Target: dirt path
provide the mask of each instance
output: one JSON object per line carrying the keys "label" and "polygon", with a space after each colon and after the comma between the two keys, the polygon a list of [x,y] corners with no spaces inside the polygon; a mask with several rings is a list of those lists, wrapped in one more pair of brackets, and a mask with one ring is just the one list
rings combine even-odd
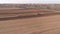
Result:
{"label": "dirt path", "polygon": [[20,19],[10,20],[4,21],[0,21],[0,34],[60,34],[60,15],[53,15],[55,16],[51,16],[39,17],[32,18]]}

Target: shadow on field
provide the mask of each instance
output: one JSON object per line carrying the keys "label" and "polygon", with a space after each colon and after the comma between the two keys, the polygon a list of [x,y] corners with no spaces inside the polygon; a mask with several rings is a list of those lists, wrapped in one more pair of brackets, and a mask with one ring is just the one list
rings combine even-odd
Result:
{"label": "shadow on field", "polygon": [[55,15],[59,15],[57,14],[47,14],[49,15],[45,14],[39,14],[37,15],[26,16],[22,16],[12,17],[4,18],[0,18],[0,21],[12,20],[19,19],[23,19],[30,18],[39,17],[48,16]]}
{"label": "shadow on field", "polygon": [[32,15],[30,16],[22,16],[10,17],[4,18],[0,18],[0,21],[10,20],[21,19],[31,18],[43,16],[44,15]]}

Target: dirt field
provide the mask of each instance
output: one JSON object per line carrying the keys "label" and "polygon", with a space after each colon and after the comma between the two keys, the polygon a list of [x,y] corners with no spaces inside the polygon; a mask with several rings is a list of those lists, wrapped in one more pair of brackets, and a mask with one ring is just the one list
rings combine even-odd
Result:
{"label": "dirt field", "polygon": [[[60,34],[60,15],[59,15],[60,13],[58,12],[57,14],[56,12],[48,11],[47,10],[0,10],[0,34]],[[10,16],[16,16],[16,17],[10,17]],[[21,17],[21,16],[23,14],[24,17]],[[38,13],[42,15],[38,15]],[[17,14],[18,16],[16,16]],[[21,14],[21,13],[23,13]],[[32,14],[32,13],[34,13]],[[33,15],[33,14],[35,14]],[[25,14],[24,13],[25,13]],[[37,13],[37,14],[36,13]],[[21,15],[20,14],[21,14]],[[6,17],[5,17],[6,16]],[[8,16],[8,17],[7,17]],[[27,17],[28,16],[28,17]],[[2,17],[2,18],[1,18]]]}
{"label": "dirt field", "polygon": [[[33,9],[27,9],[29,10],[25,9],[26,10],[20,9],[7,9],[9,10],[5,9],[7,10],[0,10],[0,18],[11,17],[24,16],[36,15],[41,14],[51,14],[56,13],[54,11],[46,10]],[[58,13],[60,14],[59,11]]]}
{"label": "dirt field", "polygon": [[52,15],[54,16],[49,16],[37,17],[30,18],[18,19],[12,20],[0,21],[0,34],[60,34],[60,15]]}

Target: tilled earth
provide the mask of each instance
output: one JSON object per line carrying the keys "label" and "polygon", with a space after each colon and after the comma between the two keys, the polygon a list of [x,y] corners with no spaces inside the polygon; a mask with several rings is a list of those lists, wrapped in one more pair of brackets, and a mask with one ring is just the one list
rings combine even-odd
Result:
{"label": "tilled earth", "polygon": [[0,21],[0,34],[60,34],[60,15],[54,15],[50,16],[45,16],[39,17],[27,18],[21,19],[9,20]]}

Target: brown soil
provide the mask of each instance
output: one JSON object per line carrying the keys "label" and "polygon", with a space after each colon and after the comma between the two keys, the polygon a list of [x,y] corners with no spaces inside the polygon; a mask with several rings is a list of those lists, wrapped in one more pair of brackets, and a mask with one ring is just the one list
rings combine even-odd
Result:
{"label": "brown soil", "polygon": [[4,21],[0,21],[0,34],[60,34],[60,15],[53,15],[55,16],[50,16],[40,17],[30,18],[22,19],[10,20]]}
{"label": "brown soil", "polygon": [[[40,16],[37,17],[36,16],[34,17],[33,16],[31,17],[29,16],[30,18],[27,17],[27,18],[24,17],[23,19],[20,19],[20,17],[17,19],[17,18],[16,19],[14,18],[14,20],[12,20],[13,18],[10,18],[11,20],[6,20],[6,19],[5,20],[4,19],[3,20],[1,19],[0,20],[2,20],[2,21],[0,21],[0,34],[60,34],[60,15],[50,15],[50,16],[45,16],[43,15],[41,18]],[[32,17],[33,17],[33,18]]]}

